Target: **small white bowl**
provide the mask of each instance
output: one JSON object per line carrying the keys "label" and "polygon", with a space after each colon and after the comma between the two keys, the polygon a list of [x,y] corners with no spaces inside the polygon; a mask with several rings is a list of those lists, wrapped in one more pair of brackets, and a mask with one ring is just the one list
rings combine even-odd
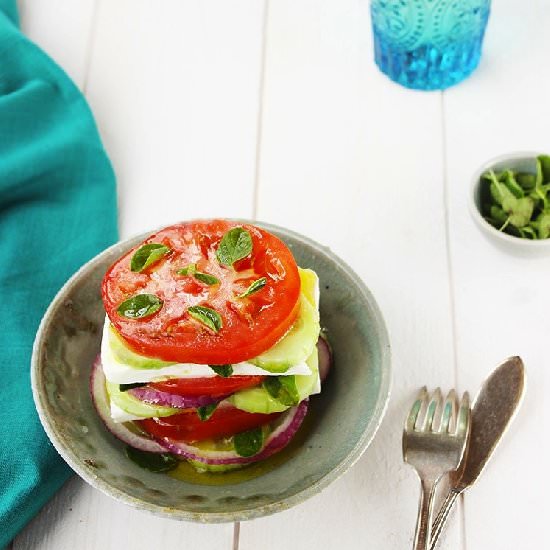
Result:
{"label": "small white bowl", "polygon": [[532,240],[513,236],[498,230],[485,220],[481,212],[480,186],[481,175],[491,169],[496,172],[508,169],[525,172],[536,173],[536,157],[542,153],[532,152],[516,152],[496,157],[486,162],[474,173],[470,190],[469,207],[472,217],[482,232],[489,240],[502,249],[520,256],[539,256],[550,252],[550,238],[541,240]]}

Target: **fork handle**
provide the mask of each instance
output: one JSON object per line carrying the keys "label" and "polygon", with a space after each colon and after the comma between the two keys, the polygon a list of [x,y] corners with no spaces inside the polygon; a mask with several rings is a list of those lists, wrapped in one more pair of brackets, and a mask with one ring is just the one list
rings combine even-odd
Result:
{"label": "fork handle", "polygon": [[433,523],[432,528],[430,544],[430,550],[435,550],[438,540],[445,525],[449,515],[457,499],[461,492],[454,489],[450,489],[444,501],[436,518]]}
{"label": "fork handle", "polygon": [[433,498],[437,480],[427,479],[421,479],[421,490],[415,536],[413,550],[429,550],[430,546],[432,513],[433,505]]}

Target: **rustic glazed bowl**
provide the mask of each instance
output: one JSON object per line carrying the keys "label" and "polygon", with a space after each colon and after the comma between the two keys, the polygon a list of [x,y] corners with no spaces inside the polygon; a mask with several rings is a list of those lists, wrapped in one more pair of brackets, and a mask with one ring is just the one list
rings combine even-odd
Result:
{"label": "rustic glazed bowl", "polygon": [[334,352],[334,367],[324,385],[322,394],[311,399],[308,427],[302,442],[287,461],[258,477],[234,484],[215,486],[193,484],[142,469],[125,457],[123,445],[107,431],[96,413],[89,394],[90,367],[99,350],[104,314],[100,293],[101,280],[107,268],[120,256],[147,236],[142,235],[112,246],[83,266],[62,288],[45,314],[36,337],[32,361],[32,381],[34,400],[43,425],[54,446],[71,467],[86,481],[103,492],[131,506],[170,518],[203,522],[222,522],[246,520],[278,512],[301,502],[325,488],[353,465],[372,441],[385,411],[390,389],[390,352],[387,332],[380,312],[372,295],[356,274],[327,248],[289,230],[265,224],[259,224],[280,237],[291,249],[300,266],[314,269],[320,277],[320,313]]}

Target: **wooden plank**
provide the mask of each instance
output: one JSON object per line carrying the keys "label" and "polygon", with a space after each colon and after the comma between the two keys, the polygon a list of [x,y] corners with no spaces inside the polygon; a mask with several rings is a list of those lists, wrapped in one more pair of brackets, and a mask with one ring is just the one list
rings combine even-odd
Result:
{"label": "wooden plank", "polygon": [[547,525],[543,520],[550,511],[545,485],[539,475],[546,470],[549,447],[546,429],[550,415],[550,406],[546,394],[550,386],[550,374],[547,363],[548,349],[548,278],[550,271],[549,256],[536,259],[519,258],[498,249],[485,239],[473,222],[467,209],[468,190],[473,172],[484,162],[497,155],[520,150],[537,150],[550,152],[550,136],[548,132],[550,80],[541,68],[547,66],[550,38],[546,30],[550,24],[550,13],[547,2],[526,3],[519,13],[515,1],[494,2],[482,64],[478,72],[467,82],[445,94],[448,155],[448,172],[451,249],[456,293],[458,373],[461,385],[476,389],[491,369],[507,356],[519,354],[525,361],[528,378],[526,400],[509,433],[477,485],[465,498],[468,550],[487,548],[510,550],[521,548],[542,548],[548,545]]}
{"label": "wooden plank", "polygon": [[250,217],[252,213],[263,18],[263,3],[253,0],[196,2],[188,1],[117,0],[102,3],[98,16],[98,27],[89,80],[88,96],[118,176],[121,234],[125,236],[183,219],[202,217]]}
{"label": "wooden plank", "polygon": [[[118,177],[120,209],[120,228],[122,237],[182,219],[207,216],[252,217],[264,3],[253,0],[240,0],[229,4],[221,0],[204,3],[192,1],[113,0],[100,3],[97,11],[89,74],[85,76],[87,94]],[[202,525],[158,519],[115,502],[75,478],[16,540],[15,549],[112,549],[127,545],[134,550],[191,545],[205,550],[233,548],[233,525]],[[44,42],[51,40],[44,30]],[[29,3],[28,18],[34,7]],[[70,49],[68,41],[63,48]]]}
{"label": "wooden plank", "polygon": [[[414,471],[401,462],[401,433],[404,419],[417,388],[426,383],[450,388],[455,382],[450,298],[446,253],[443,184],[441,94],[410,92],[388,81],[373,64],[368,2],[279,0],[269,4],[258,213],[259,219],[291,227],[329,246],[355,269],[375,294],[387,322],[393,346],[394,394],[380,432],[362,459],[346,476],[306,503],[275,516],[241,524],[240,550],[347,548],[403,549],[411,546],[419,488]],[[461,535],[458,522],[454,522],[442,548],[459,548]]]}
{"label": "wooden plank", "polygon": [[74,81],[78,87],[82,89],[84,84],[88,61],[88,54],[93,28],[96,0],[80,0],[76,3],[71,0],[20,0],[18,4],[23,32],[57,62],[68,74]]}
{"label": "wooden plank", "polygon": [[90,488],[81,479],[72,478],[22,534],[18,536],[13,545],[13,550],[60,550],[77,548],[81,550],[118,550],[122,548],[142,549],[159,548],[180,548],[185,546],[187,542],[192,541],[202,548],[228,550],[232,549],[233,525],[229,524],[216,526],[192,524],[184,522],[172,521],[156,517],[144,512],[137,511],[104,495],[98,491]]}

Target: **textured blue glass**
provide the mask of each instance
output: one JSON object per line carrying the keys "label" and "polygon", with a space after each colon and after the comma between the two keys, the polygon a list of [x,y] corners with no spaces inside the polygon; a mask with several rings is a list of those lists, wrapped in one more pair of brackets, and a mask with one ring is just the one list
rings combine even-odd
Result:
{"label": "textured blue glass", "polygon": [[380,70],[393,80],[409,88],[428,90],[448,88],[469,76],[479,63],[484,34],[490,10],[490,0],[371,0],[371,10],[374,40],[375,60]]}

